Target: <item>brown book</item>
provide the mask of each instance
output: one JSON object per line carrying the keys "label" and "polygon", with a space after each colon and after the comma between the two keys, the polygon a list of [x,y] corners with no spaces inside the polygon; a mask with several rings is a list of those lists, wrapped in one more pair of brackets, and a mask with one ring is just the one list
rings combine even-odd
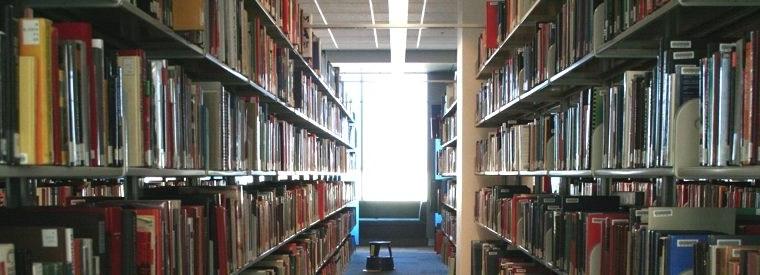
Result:
{"label": "brown book", "polygon": [[63,263],[65,268],[72,269],[73,257],[73,250],[74,233],[72,228],[64,227],[46,227],[28,226],[21,227],[14,226],[10,227],[0,227],[0,243],[13,243],[15,250],[16,262],[25,266],[17,266],[17,269],[24,270],[31,268],[31,263],[36,262]]}

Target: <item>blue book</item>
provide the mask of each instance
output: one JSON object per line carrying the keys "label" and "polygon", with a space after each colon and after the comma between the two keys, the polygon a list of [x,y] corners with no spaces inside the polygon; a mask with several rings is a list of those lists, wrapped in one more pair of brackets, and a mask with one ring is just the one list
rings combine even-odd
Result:
{"label": "blue book", "polygon": [[672,275],[693,274],[694,264],[694,247],[696,243],[707,241],[708,235],[706,234],[687,235],[681,234],[668,235],[666,263],[667,274]]}

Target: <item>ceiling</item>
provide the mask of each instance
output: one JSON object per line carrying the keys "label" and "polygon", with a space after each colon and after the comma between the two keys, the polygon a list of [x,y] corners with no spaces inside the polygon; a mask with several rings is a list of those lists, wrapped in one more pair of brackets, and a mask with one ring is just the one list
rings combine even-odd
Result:
{"label": "ceiling", "polygon": [[[376,47],[372,28],[366,26],[372,23],[370,9],[370,1],[373,6],[376,24],[388,24],[388,1],[395,1],[395,0],[301,0],[301,5],[306,14],[312,14],[312,25],[317,26],[324,26],[315,1],[318,3],[333,34],[339,50],[386,50],[390,48],[389,37],[391,32],[387,29],[377,29],[378,46]],[[457,38],[455,28],[451,28],[427,28],[422,31],[419,48],[417,46],[418,29],[407,29],[407,50],[455,50]],[[438,24],[455,25],[457,21],[457,0],[427,0],[424,19],[424,24]],[[408,24],[419,24],[424,0],[409,0]],[[320,28],[316,30],[316,34],[321,38],[323,50],[336,50],[327,29]]]}

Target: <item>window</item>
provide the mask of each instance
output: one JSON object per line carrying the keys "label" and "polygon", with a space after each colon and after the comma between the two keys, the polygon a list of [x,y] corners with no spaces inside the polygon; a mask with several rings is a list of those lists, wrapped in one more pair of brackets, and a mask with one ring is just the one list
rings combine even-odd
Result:
{"label": "window", "polygon": [[[427,110],[427,74],[406,74],[402,75],[380,74],[362,74],[343,78],[346,82],[346,89],[361,89],[361,111],[359,116],[361,133],[361,188],[362,200],[369,201],[426,201],[428,180],[427,163],[427,129],[428,125]],[[355,92],[354,98],[358,97]]]}

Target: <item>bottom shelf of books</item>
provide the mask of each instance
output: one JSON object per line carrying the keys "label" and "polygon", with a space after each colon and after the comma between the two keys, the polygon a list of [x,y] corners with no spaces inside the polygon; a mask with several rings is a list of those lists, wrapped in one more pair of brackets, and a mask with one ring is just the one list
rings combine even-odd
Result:
{"label": "bottom shelf of books", "polygon": [[187,183],[167,182],[151,182],[140,190],[140,200],[126,200],[117,183],[66,195],[71,189],[40,184],[30,190],[29,206],[0,208],[0,274],[42,274],[268,274],[284,269],[300,270],[296,274],[339,274],[347,265],[355,246],[350,233],[356,224],[356,210],[350,206],[354,199],[354,186],[350,182],[300,181],[244,186],[230,185],[223,179],[194,179]]}
{"label": "bottom shelf of books", "polygon": [[[645,200],[645,192],[616,192],[611,195],[577,196],[550,194],[533,194],[524,186],[503,185],[479,189],[476,195],[475,222],[494,237],[492,241],[474,241],[471,248],[474,257],[480,257],[481,261],[473,260],[473,270],[483,270],[484,274],[496,274],[504,268],[514,268],[499,263],[518,263],[519,268],[536,271],[530,274],[697,274],[758,274],[760,259],[760,208],[750,208],[735,201],[757,201],[757,195],[752,187],[722,185],[710,188],[710,183],[703,183],[703,189],[690,191],[691,197],[676,192],[680,200],[714,200],[714,203],[678,202],[679,207],[663,207],[655,201]],[[646,273],[660,270],[665,273]],[[713,207],[687,207],[691,205]]]}

